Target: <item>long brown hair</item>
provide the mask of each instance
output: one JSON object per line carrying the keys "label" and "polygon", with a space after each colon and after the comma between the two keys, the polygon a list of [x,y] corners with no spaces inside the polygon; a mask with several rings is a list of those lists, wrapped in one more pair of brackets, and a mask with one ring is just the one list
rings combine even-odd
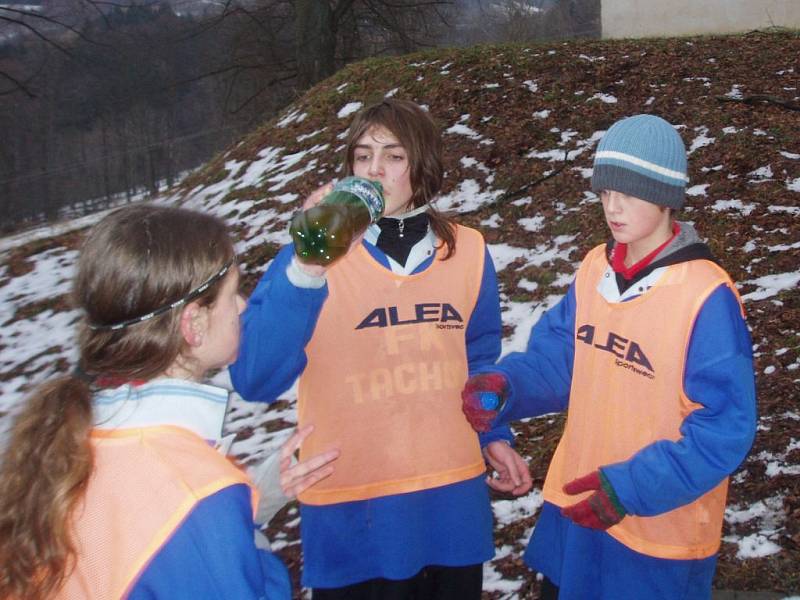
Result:
{"label": "long brown hair", "polygon": [[[47,382],[34,391],[14,423],[0,469],[0,598],[43,599],[57,592],[76,563],[76,550],[72,532],[72,514],[85,494],[93,468],[93,453],[89,435],[92,426],[91,381],[96,377],[147,380],[164,373],[179,357],[184,349],[180,328],[180,310],[170,310],[153,318],[119,330],[99,330],[88,327],[114,324],[144,315],[183,297],[219,271],[235,254],[225,225],[216,218],[188,210],[140,204],[113,212],[94,227],[82,247],[73,294],[84,316],[79,326],[79,362],[77,371]],[[196,300],[203,305],[212,304],[220,290],[218,283]]]}
{"label": "long brown hair", "polygon": [[427,204],[431,227],[446,249],[445,260],[454,254],[456,245],[455,227],[452,221],[429,204],[441,190],[444,173],[441,132],[428,113],[415,103],[398,99],[388,98],[364,109],[357,114],[350,126],[346,144],[344,169],[346,175],[353,175],[354,158],[356,144],[369,129],[378,126],[383,127],[392,133],[403,146],[409,158],[410,180],[413,192],[411,202],[415,209]]}

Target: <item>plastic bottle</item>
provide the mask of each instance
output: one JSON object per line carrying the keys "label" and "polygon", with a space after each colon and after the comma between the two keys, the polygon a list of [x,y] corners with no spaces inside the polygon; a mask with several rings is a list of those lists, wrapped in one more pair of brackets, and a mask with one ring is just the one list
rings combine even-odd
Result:
{"label": "plastic bottle", "polygon": [[305,211],[300,211],[293,217],[290,227],[290,233],[294,242],[295,251],[300,261],[324,266],[329,265],[347,252],[353,239],[365,230],[369,224],[379,219],[383,214],[385,206],[381,184],[357,177],[347,177],[336,183],[331,193],[324,197],[319,204]]}

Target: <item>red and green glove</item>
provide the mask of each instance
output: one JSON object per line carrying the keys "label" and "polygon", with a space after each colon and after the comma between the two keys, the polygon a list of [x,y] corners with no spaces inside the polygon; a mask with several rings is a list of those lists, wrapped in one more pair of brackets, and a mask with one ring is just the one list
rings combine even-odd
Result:
{"label": "red and green glove", "polygon": [[595,493],[578,503],[561,509],[561,514],[579,525],[590,528],[604,530],[620,522],[627,513],[618,498],[606,476],[599,470],[567,483],[563,488],[565,493],[573,495],[588,491],[595,490]]}
{"label": "red and green glove", "polygon": [[486,432],[490,430],[492,423],[505,403],[508,387],[506,378],[500,373],[484,373],[469,377],[461,394],[462,400],[462,410],[468,422],[478,432]]}

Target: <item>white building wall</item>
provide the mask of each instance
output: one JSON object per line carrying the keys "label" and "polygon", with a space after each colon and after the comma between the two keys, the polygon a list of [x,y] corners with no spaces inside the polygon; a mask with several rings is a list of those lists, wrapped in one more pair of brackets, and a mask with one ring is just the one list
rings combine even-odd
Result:
{"label": "white building wall", "polygon": [[679,35],[733,33],[774,26],[800,28],[800,0],[601,0],[601,16],[602,38],[639,37],[659,37]]}

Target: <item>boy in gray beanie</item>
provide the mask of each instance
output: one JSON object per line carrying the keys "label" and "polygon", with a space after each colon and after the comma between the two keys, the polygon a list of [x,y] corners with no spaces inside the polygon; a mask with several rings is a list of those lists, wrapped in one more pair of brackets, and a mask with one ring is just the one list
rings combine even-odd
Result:
{"label": "boy in gray beanie", "polygon": [[751,342],[736,287],[689,224],[675,221],[672,213],[683,206],[687,178],[686,151],[680,136],[668,122],[650,114],[618,120],[604,135],[595,154],[592,188],[599,195],[612,240],[589,251],[565,297],[534,325],[526,351],[511,354],[469,379],[462,394],[463,411],[477,431],[519,419],[567,409],[566,429],[550,464],[543,491],[544,504],[525,557],[526,564],[543,575],[542,598],[577,599],[710,598],[722,525],[728,478],[748,453],[755,435],[756,415]]}

